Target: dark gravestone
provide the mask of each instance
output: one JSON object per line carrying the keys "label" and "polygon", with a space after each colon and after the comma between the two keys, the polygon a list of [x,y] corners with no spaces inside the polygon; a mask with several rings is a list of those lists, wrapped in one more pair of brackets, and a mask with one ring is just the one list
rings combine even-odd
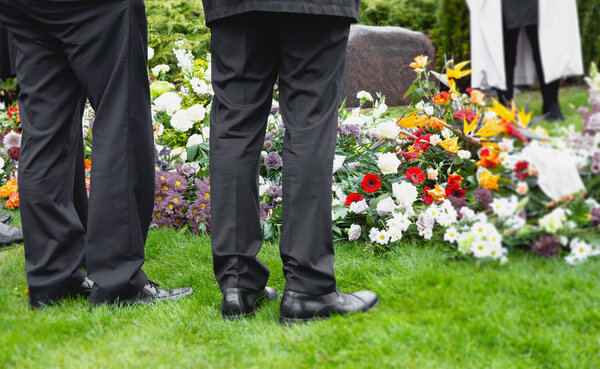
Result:
{"label": "dark gravestone", "polygon": [[375,93],[379,92],[386,96],[386,105],[391,106],[407,105],[411,101],[403,96],[417,75],[409,65],[417,55],[425,55],[429,57],[429,63],[428,68],[433,68],[435,64],[435,48],[430,39],[422,33],[408,30],[400,27],[384,27],[374,26],[352,25],[348,45],[346,65],[346,73],[342,98],[347,98],[347,107],[358,107],[359,101],[356,97],[357,92],[363,90],[371,93],[375,98]]}

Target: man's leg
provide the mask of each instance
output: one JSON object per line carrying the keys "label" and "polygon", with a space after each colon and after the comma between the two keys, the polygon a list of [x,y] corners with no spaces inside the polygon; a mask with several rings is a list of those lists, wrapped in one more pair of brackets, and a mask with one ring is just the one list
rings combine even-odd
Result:
{"label": "man's leg", "polygon": [[516,62],[517,44],[520,29],[506,29],[506,25],[504,25],[503,35],[504,49],[504,58],[506,85],[506,90],[497,90],[499,101],[505,106],[509,107],[514,97],[514,74]]}
{"label": "man's leg", "polygon": [[219,20],[211,24],[212,76],[215,95],[212,105],[210,139],[211,215],[211,238],[215,274],[221,290],[229,288],[240,288],[257,291],[264,288],[269,276],[268,268],[256,257],[262,245],[262,236],[259,213],[258,174],[268,115],[270,110],[279,57],[276,31],[272,25],[275,16],[268,13],[250,13]]}
{"label": "man's leg", "polygon": [[86,247],[86,267],[90,278],[95,282],[90,299],[95,304],[130,298],[139,293],[149,280],[141,269],[144,262],[144,247],[154,202],[154,161],[153,140],[150,111],[150,97],[147,72],[147,25],[143,0],[121,0],[108,2],[79,2],[64,6],[65,18],[68,22],[60,36],[72,68],[83,86],[96,113],[93,131],[92,169]]}
{"label": "man's leg", "polygon": [[542,113],[547,115],[547,120],[565,120],[561,110],[559,102],[559,92],[560,80],[557,80],[546,83],[541,57],[537,25],[526,26],[526,32],[531,45],[538,78],[540,83],[540,87],[543,99]]}
{"label": "man's leg", "polygon": [[334,270],[334,250],[332,240],[331,192],[333,160],[335,151],[340,93],[345,68],[346,52],[350,23],[348,19],[333,17],[301,15],[290,15],[282,16],[280,23],[280,31],[282,54],[280,70],[280,89],[281,107],[286,130],[283,147],[283,226],[280,248],[286,282],[286,290],[318,295],[330,293],[336,289]]}
{"label": "man's leg", "polygon": [[15,33],[14,46],[17,53],[17,72],[22,91],[19,99],[21,123],[23,131],[19,165],[19,180],[20,206],[24,235],[27,277],[29,286],[30,303],[35,307],[77,291],[85,277],[79,268],[84,257],[85,227],[77,209],[85,206],[76,194],[85,191],[85,185],[77,180],[77,168],[83,165],[81,122],[83,91],[68,64],[59,42],[42,36],[35,40]]}

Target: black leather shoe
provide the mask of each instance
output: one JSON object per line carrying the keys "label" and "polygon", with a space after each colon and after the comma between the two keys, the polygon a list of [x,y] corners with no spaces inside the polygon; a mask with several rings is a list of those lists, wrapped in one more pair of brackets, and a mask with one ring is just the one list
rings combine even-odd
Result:
{"label": "black leather shoe", "polygon": [[281,323],[286,323],[305,322],[317,319],[323,319],[335,314],[340,315],[357,312],[366,312],[372,309],[378,305],[379,299],[374,292],[367,290],[354,293],[342,293],[337,290],[326,295],[318,296],[289,291],[285,291],[282,298],[280,314],[279,319]]}
{"label": "black leather shoe", "polygon": [[244,317],[254,316],[256,308],[262,303],[270,301],[277,301],[279,296],[276,290],[270,287],[265,287],[263,290],[255,291],[239,288],[225,288],[223,291],[223,300],[221,306],[221,314],[224,320],[232,320]]}
{"label": "black leather shoe", "polygon": [[10,224],[12,221],[12,217],[7,213],[4,213],[0,214],[0,223],[6,224]]}
{"label": "black leather shoe", "polygon": [[120,301],[125,304],[135,304],[150,303],[158,301],[171,300],[177,300],[192,294],[193,290],[189,287],[185,287],[165,290],[158,288],[159,284],[149,280],[139,293],[135,297]]}
{"label": "black leather shoe", "polygon": [[82,283],[79,288],[79,294],[83,296],[89,296],[93,287],[94,283],[92,280],[87,277],[86,276],[84,280]]}

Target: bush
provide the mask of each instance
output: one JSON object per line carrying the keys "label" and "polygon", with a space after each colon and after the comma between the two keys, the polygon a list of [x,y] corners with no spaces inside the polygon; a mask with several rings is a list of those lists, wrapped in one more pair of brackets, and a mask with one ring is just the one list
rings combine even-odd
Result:
{"label": "bush", "polygon": [[578,6],[582,43],[583,54],[586,71],[589,72],[588,69],[592,62],[600,63],[600,33],[598,32],[600,29],[600,5],[598,0],[578,0]]}

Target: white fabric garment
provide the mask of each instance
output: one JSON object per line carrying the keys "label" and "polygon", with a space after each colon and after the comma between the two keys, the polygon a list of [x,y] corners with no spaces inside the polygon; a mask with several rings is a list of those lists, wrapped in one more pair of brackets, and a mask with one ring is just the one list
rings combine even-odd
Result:
{"label": "white fabric garment", "polygon": [[[584,74],[576,0],[539,0],[539,23],[538,28],[541,58],[546,83],[562,78]],[[471,38],[472,87],[486,89],[491,88],[506,89],[503,40],[502,7],[501,0],[466,0],[471,16],[470,22]],[[515,71],[515,85],[523,85],[534,84],[537,80],[531,47],[523,28],[518,39],[516,66]]]}

